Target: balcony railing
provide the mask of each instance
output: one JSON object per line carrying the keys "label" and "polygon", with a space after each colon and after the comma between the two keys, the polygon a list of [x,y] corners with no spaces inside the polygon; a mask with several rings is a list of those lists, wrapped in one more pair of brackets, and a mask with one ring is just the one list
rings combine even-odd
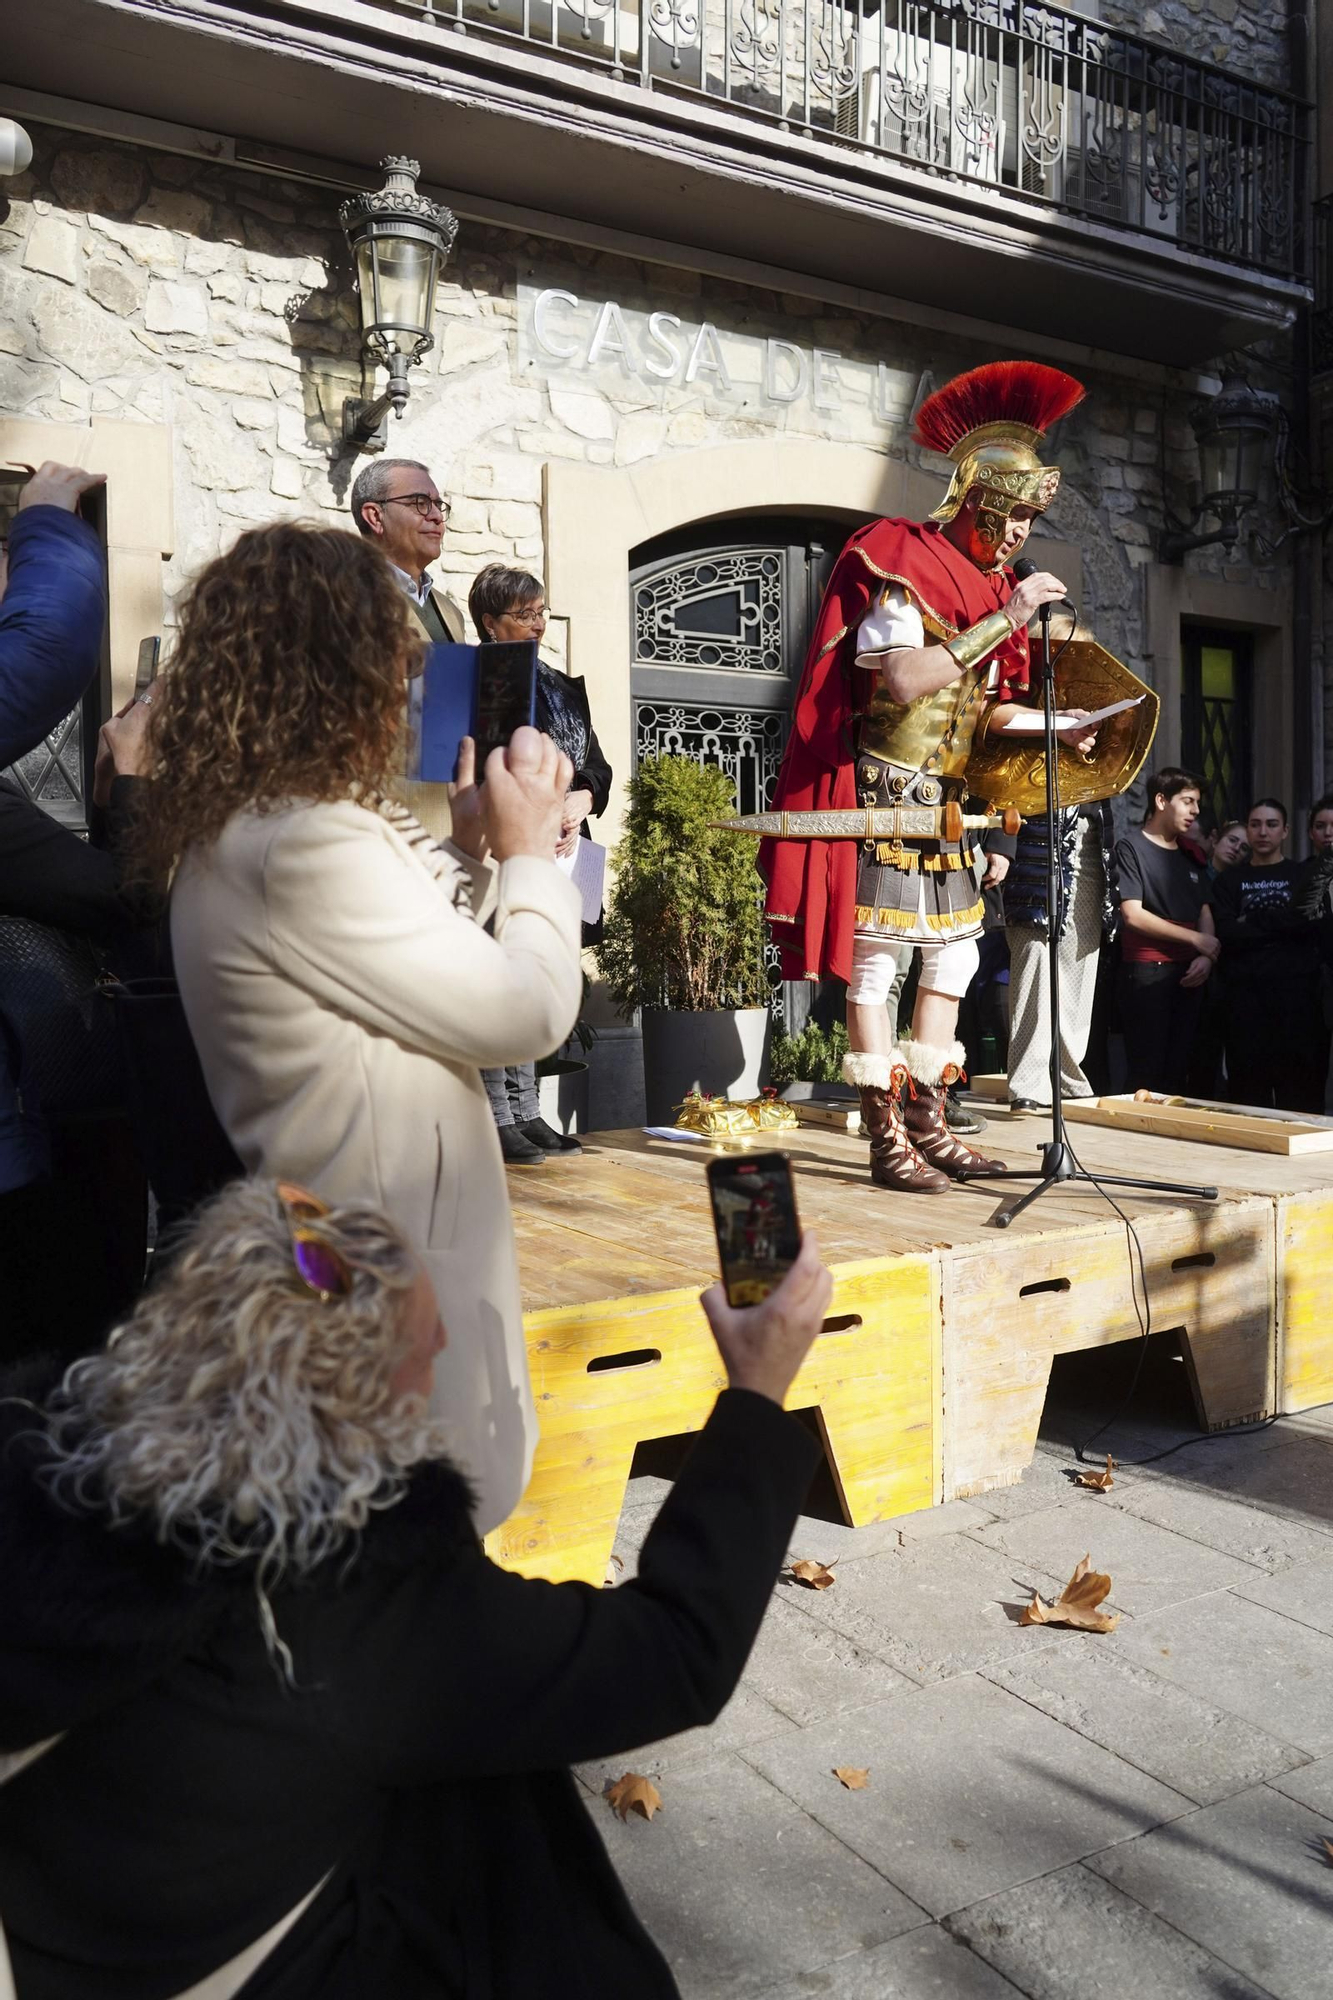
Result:
{"label": "balcony railing", "polygon": [[604,67],[613,78],[656,92],[698,95],[793,132],[1150,236],[1208,256],[1288,278],[1304,275],[1306,248],[1301,222],[1308,114],[1298,101],[1175,51],[1053,7],[1016,0],[698,0],[375,0],[377,4],[450,31],[518,39],[564,60]]}

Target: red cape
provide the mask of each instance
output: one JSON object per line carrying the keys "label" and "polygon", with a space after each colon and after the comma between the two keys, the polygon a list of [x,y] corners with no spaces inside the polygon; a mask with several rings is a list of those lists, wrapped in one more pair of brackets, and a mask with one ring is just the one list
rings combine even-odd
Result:
{"label": "red cape", "polygon": [[[859,625],[888,580],[904,585],[931,627],[952,638],[1005,604],[1014,586],[1007,573],[982,572],[933,525],[884,518],[853,534],[839,557],[826,590],[804,668],[790,733],[772,802],[772,810],[821,810],[856,806],[852,673]],[[850,977],[859,845],[852,841],[769,841],[762,842],[757,863],[768,884],[765,913],[788,978]],[[1022,694],[1028,689],[1028,635],[1020,630],[999,651],[1000,699]]]}

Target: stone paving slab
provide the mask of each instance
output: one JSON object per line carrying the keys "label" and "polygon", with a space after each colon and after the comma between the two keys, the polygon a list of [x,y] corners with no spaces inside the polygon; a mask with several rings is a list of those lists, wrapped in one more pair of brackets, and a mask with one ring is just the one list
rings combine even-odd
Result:
{"label": "stone paving slab", "polygon": [[1327,1757],[1267,1779],[1271,1787],[1296,1800],[1323,1816],[1328,1823],[1326,1829],[1329,1838],[1333,1839],[1333,1757]]}
{"label": "stone paving slab", "polygon": [[674,1775],[663,1787],[664,1809],[649,1823],[634,1815],[623,1824],[601,1800],[588,1807],[640,1916],[671,1964],[685,2000],[710,2000],[713,1995],[768,1995],[793,1976],[879,1944],[923,1923],[920,1909],[732,1753],[721,1753],[707,1767]]}
{"label": "stone paving slab", "polygon": [[794,1723],[805,1725],[853,1708],[870,1705],[919,1684],[821,1620],[808,1616],[798,1605],[805,1593],[798,1586],[777,1589],[742,1682]]}
{"label": "stone paving slab", "polygon": [[1079,1647],[1050,1647],[997,1668],[987,1677],[1196,1803],[1208,1804],[1305,1763],[1305,1754],[1197,1694],[1171,1684],[1139,1660],[1126,1657],[1115,1634],[1105,1641],[1093,1635]]}
{"label": "stone paving slab", "polygon": [[1223,1497],[1222,1493],[1167,1479],[1144,1480],[1120,1497],[1120,1474],[1113,1492],[1122,1510],[1272,1574],[1333,1552],[1333,1524],[1316,1525]]}
{"label": "stone paving slab", "polygon": [[1059,1577],[1063,1587],[1083,1554],[1090,1554],[1094,1567],[1112,1576],[1112,1589],[1105,1607],[1140,1617],[1169,1605],[1247,1581],[1255,1576],[1254,1567],[1130,1514],[1105,1506],[1101,1495],[1085,1491],[1059,1507],[977,1531],[974,1539],[1004,1552],[1020,1566],[1029,1565]]}
{"label": "stone paving slab", "polygon": [[985,1526],[990,1518],[987,1496],[975,1503],[956,1501],[894,1517],[858,1529],[816,1517],[802,1516],[797,1523],[789,1552],[792,1558],[812,1555],[821,1561],[846,1563],[895,1551],[906,1543],[941,1538],[967,1528]]}
{"label": "stone paving slab", "polygon": [[1260,1786],[1090,1859],[1089,1867],[1279,2000],[1326,2000],[1333,1963],[1333,1883],[1319,1841],[1327,1826],[1316,1814],[1270,1787]]}
{"label": "stone paving slab", "polygon": [[1229,1441],[1224,1435],[1177,1454],[1156,1470],[1163,1481],[1170,1480],[1201,1487],[1220,1498],[1244,1502],[1315,1528],[1333,1533],[1333,1436],[1326,1433],[1285,1434],[1276,1426],[1257,1437]]}
{"label": "stone paving slab", "polygon": [[1254,1603],[1265,1606],[1317,1631],[1333,1637],[1333,1550],[1324,1559],[1306,1564],[1263,1582],[1256,1581],[1240,1587],[1239,1594]]}
{"label": "stone paving slab", "polygon": [[[898,1696],[876,1708],[854,1710],[838,1720],[748,1748],[744,1757],[785,1794],[937,1918],[1003,1888],[1074,1860],[1189,1809],[1185,1799],[988,1681],[968,1676]],[[848,1792],[831,1773],[835,1766],[868,1768],[868,1789]]]}
{"label": "stone paving slab", "polygon": [[786,1983],[766,2000],[1017,2000],[1018,1990],[989,1965],[935,1924],[911,1931],[871,1951],[859,1953]]}
{"label": "stone paving slab", "polygon": [[1218,1593],[1122,1626],[1116,1636],[1124,1655],[1148,1667],[1154,1673],[1316,1757],[1333,1752],[1333,1665],[1327,1640],[1316,1631],[1232,1593]]}
{"label": "stone paving slab", "polygon": [[[1090,1458],[1086,1467],[1082,1467],[1068,1448],[1048,1445],[1040,1448],[1018,1485],[989,1490],[972,1497],[968,1504],[1001,1520],[1014,1520],[1084,1496],[1083,1490],[1074,1486],[1074,1475],[1083,1470],[1098,1471],[1105,1466],[1105,1453],[1098,1459]],[[1141,1482],[1142,1476],[1117,1470],[1115,1487],[1107,1497],[1118,1504],[1123,1493]]]}
{"label": "stone paving slab", "polygon": [[1030,2000],[1149,2000],[1265,2000],[1265,1992],[1083,1865],[1077,1864],[987,1899],[950,1918],[947,1928],[1010,1980]]}
{"label": "stone paving slab", "polygon": [[798,1607],[913,1678],[925,1683],[991,1667],[1048,1640],[1048,1635],[1020,1627],[1016,1620],[1034,1585],[1047,1593],[1057,1586],[1055,1577],[1021,1564],[966,1534],[903,1546],[872,1562],[846,1565],[831,1590],[799,1593]]}

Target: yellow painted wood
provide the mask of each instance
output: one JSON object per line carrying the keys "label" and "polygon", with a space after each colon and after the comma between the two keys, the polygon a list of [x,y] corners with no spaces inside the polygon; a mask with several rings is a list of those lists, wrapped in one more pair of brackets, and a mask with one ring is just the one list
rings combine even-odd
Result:
{"label": "yellow painted wood", "polygon": [[[604,1581],[635,1447],[643,1440],[691,1433],[702,1426],[725,1379],[695,1288],[531,1312],[525,1319],[540,1435],[531,1481],[518,1512],[487,1540],[492,1555],[508,1566],[552,1580]],[[788,1408],[817,1408],[846,1517],[854,1526],[929,1506],[939,1499],[938,1269],[929,1254],[837,1265],[829,1321],[847,1317],[860,1323],[823,1333],[792,1387]]]}
{"label": "yellow painted wood", "polygon": [[1279,1410],[1291,1414],[1333,1401],[1333,1200],[1321,1195],[1295,1195],[1278,1202],[1278,1236],[1280,1263],[1278,1291],[1279,1337]]}
{"label": "yellow painted wood", "polygon": [[[1141,1337],[1142,1290],[1123,1226],[1112,1217],[1080,1229],[977,1248],[955,1248],[944,1257],[945,1499],[964,1497],[1016,1481],[1031,1461],[1053,1355]],[[1259,1197],[1188,1208],[1161,1203],[1134,1216],[1146,1268],[1152,1330],[1180,1329],[1201,1422],[1214,1430],[1272,1413],[1275,1393],[1275,1240],[1272,1202]]]}

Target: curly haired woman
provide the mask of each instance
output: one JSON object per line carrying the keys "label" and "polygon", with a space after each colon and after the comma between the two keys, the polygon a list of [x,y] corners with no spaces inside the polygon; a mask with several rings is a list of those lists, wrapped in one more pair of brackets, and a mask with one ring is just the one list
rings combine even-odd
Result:
{"label": "curly haired woman", "polygon": [[528,729],[490,759],[481,785],[465,759],[453,805],[454,840],[440,847],[390,795],[402,760],[406,676],[417,667],[421,641],[403,596],[379,553],[353,533],[286,523],[248,532],[202,572],[183,604],[177,650],[154,698],[150,803],[137,825],[137,865],[153,880],[171,879],[170,920],[177,979],[215,1110],[246,1170],[317,1184],[331,1199],[379,1202],[409,1236],[441,1298],[450,1299],[451,1346],[436,1364],[435,1393],[455,1427],[459,1462],[477,1489],[477,1524],[484,1533],[512,1512],[528,1477],[535,1434],[507,1191],[480,1069],[548,1054],[570,1032],[581,994],[578,894],[552,862],[570,765],[553,744]]}
{"label": "curly haired woman", "polygon": [[34,1401],[0,1400],[0,1989],[6,1937],[21,2000],[610,2000],[675,2000],[673,1978],[627,1901],[566,1767],[712,1720],[734,1689],[774,1587],[817,1450],[781,1404],[825,1313],[833,1285],[810,1238],[783,1284],[760,1306],[735,1312],[716,1286],[703,1299],[729,1380],[642,1549],[637,1578],[613,1591],[527,1580],[490,1564],[471,1529],[468,1491],[425,1404],[442,1330],[432,1290],[400,1233],[372,1207],[327,1205],[290,1184],[235,1183],[198,1215],[177,1259],[103,1349]]}

